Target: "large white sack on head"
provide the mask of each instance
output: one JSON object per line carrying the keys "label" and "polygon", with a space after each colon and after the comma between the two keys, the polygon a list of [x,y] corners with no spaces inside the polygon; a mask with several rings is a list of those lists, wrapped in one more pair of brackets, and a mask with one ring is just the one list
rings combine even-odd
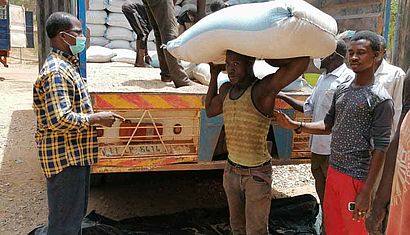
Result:
{"label": "large white sack on head", "polygon": [[225,8],[207,16],[194,25],[177,38],[167,43],[167,50],[177,58],[196,63],[205,63],[209,62],[224,63],[226,50],[228,49],[261,59],[268,58],[275,59],[308,56],[315,58],[325,57],[333,52],[336,47],[335,36],[337,32],[337,25],[335,19],[302,0],[278,0],[270,2],[238,5]]}
{"label": "large white sack on head", "polygon": [[110,62],[112,57],[116,56],[115,55],[115,54],[113,51],[113,50],[103,47],[99,46],[90,46],[87,50],[86,52],[87,62],[100,62],[98,63],[106,62]]}
{"label": "large white sack on head", "polygon": [[120,40],[133,41],[134,39],[132,31],[128,30],[128,29],[121,27],[109,26],[107,29],[106,34],[106,38],[110,40]]}
{"label": "large white sack on head", "polygon": [[109,13],[107,19],[107,24],[111,26],[116,26],[126,28],[130,30],[132,30],[132,28],[128,22],[128,21],[123,13]]}
{"label": "large white sack on head", "polygon": [[92,10],[104,10],[107,4],[107,1],[105,0],[89,0],[89,8],[87,9]]}
{"label": "large white sack on head", "polygon": [[106,11],[102,10],[100,11],[87,11],[87,23],[92,24],[104,24],[106,23],[107,13]]}
{"label": "large white sack on head", "polygon": [[87,26],[90,30],[90,36],[93,37],[103,37],[105,35],[107,28],[107,26],[103,24],[87,24]]}
{"label": "large white sack on head", "polygon": [[136,54],[134,51],[126,49],[113,49],[113,50],[116,55],[117,56],[112,57],[111,60],[113,62],[121,62],[125,63],[134,64],[136,59]]}
{"label": "large white sack on head", "polygon": [[104,46],[108,44],[109,42],[109,40],[104,37],[90,37],[90,44],[93,46]]}
{"label": "large white sack on head", "polygon": [[111,49],[127,49],[132,50],[132,49],[129,44],[129,41],[123,40],[112,40],[114,41],[110,41],[107,45],[104,46]]}

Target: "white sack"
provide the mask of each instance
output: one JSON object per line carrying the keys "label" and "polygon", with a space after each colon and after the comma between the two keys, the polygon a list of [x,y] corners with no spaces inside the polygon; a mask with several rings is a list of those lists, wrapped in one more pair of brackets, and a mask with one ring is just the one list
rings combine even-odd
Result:
{"label": "white sack", "polygon": [[210,72],[210,68],[209,64],[203,63],[202,63],[195,66],[192,72],[194,79],[198,81],[202,84],[205,85],[209,85],[210,79],[211,77]]}
{"label": "white sack", "polygon": [[116,26],[126,28],[130,30],[132,30],[132,28],[128,22],[128,21],[123,13],[109,13],[108,16],[107,20],[107,24],[111,26]]}
{"label": "white sack", "polygon": [[87,62],[99,62],[101,63],[106,62],[110,62],[111,58],[115,56],[115,54],[113,51],[113,50],[103,47],[99,46],[90,46],[87,50],[86,54],[87,60]]}
{"label": "white sack", "polygon": [[90,37],[90,42],[92,46],[104,46],[108,44],[109,42],[109,40],[104,37]]}
{"label": "white sack", "polygon": [[122,5],[125,3],[127,3],[127,0],[109,0],[108,7],[107,5],[107,10],[111,12],[122,13]]}
{"label": "white sack", "polygon": [[325,57],[332,53],[336,47],[335,36],[337,32],[337,25],[335,19],[302,0],[277,0],[269,2],[238,5],[225,8],[207,16],[191,27],[176,39],[168,42],[167,48],[170,53],[179,59],[197,63],[224,63],[226,50],[228,49],[261,59],[267,58],[274,59],[308,56],[315,58]]}
{"label": "white sack", "polygon": [[135,51],[136,51],[136,41],[132,41],[129,43],[131,48]]}
{"label": "white sack", "polygon": [[112,40],[120,40],[133,41],[134,39],[132,31],[122,27],[118,27],[110,26],[107,28],[106,37],[107,39]]}
{"label": "white sack", "polygon": [[87,23],[90,24],[106,24],[107,12],[103,10],[100,11],[87,11],[86,15],[87,19]]}
{"label": "white sack", "polygon": [[129,41],[123,40],[112,40],[114,41],[110,41],[105,47],[113,49],[127,49],[132,50],[132,48],[130,46]]}
{"label": "white sack", "polygon": [[155,68],[159,68],[160,66],[159,67],[159,62],[157,52],[156,50],[149,50],[148,53],[149,57],[150,55],[151,61],[150,65]]}
{"label": "white sack", "polygon": [[90,36],[93,37],[103,37],[105,35],[107,28],[107,26],[103,24],[87,24],[87,25],[90,30]]}
{"label": "white sack", "polygon": [[104,10],[106,6],[107,3],[106,0],[89,0],[89,10]]}
{"label": "white sack", "polygon": [[148,35],[147,45],[147,49],[150,50],[156,51],[156,46],[154,32],[152,29]]}
{"label": "white sack", "polygon": [[125,63],[134,64],[136,59],[136,54],[134,51],[126,49],[113,49],[113,50],[116,55],[112,58],[111,59],[112,62],[121,62]]}

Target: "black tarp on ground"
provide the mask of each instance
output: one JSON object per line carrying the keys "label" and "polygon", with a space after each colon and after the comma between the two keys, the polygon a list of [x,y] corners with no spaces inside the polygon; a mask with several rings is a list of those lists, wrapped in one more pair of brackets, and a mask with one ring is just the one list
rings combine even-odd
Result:
{"label": "black tarp on ground", "polygon": [[[138,217],[117,221],[112,220],[103,216],[99,215],[93,211],[83,220],[83,235],[133,235],[137,234],[162,235],[226,235],[230,234],[229,223],[229,216],[228,207],[223,208],[199,209],[192,209],[168,215]],[[315,198],[311,195],[306,194],[290,198],[278,199],[272,200],[272,203],[269,222],[269,229],[271,234],[284,234],[288,235],[295,234],[317,234],[315,228],[316,216],[318,215],[319,207]]]}

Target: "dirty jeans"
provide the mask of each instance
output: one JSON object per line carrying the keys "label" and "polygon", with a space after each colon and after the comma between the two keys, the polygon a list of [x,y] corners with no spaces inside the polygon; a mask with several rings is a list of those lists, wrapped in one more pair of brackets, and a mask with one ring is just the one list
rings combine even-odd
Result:
{"label": "dirty jeans", "polygon": [[81,235],[81,223],[87,211],[89,189],[90,167],[81,167],[73,166],[65,168],[62,172],[47,179],[47,192],[49,213],[48,220],[48,225],[36,230],[35,235]]}
{"label": "dirty jeans", "polygon": [[259,167],[247,169],[233,166],[228,162],[224,170],[223,183],[229,206],[231,231],[235,235],[268,235],[268,224],[271,201],[271,196],[272,168],[271,164],[266,165]]}
{"label": "dirty jeans", "polygon": [[127,19],[130,25],[134,31],[137,35],[137,40],[141,40],[141,45],[140,49],[147,49],[147,43],[149,32],[152,30],[144,5],[140,3],[130,3],[128,2],[122,6],[122,11]]}
{"label": "dirty jeans", "polygon": [[157,53],[160,66],[161,74],[161,78],[170,78],[174,83],[176,87],[178,87],[186,85],[190,82],[187,75],[184,71],[183,67],[179,64],[177,59],[171,55],[168,51],[162,48],[162,44],[166,45],[168,41],[175,39],[178,35],[177,28],[177,24],[175,16],[173,1],[171,0],[143,0],[146,11],[153,30],[156,42]]}

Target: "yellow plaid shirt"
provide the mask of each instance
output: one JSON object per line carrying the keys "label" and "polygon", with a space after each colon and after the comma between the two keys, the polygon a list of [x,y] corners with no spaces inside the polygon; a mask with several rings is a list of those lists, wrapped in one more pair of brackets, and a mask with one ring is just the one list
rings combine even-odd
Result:
{"label": "yellow plaid shirt", "polygon": [[47,58],[33,88],[33,108],[36,114],[37,120],[37,130],[35,136],[38,148],[38,154],[44,174],[48,178],[62,171],[65,167],[72,166],[87,166],[97,162],[98,145],[97,142],[97,135],[95,127],[90,125],[89,114],[93,113],[90,97],[87,90],[85,79],[80,76],[79,71],[79,62],[77,57],[64,53],[58,49],[53,49]]}

